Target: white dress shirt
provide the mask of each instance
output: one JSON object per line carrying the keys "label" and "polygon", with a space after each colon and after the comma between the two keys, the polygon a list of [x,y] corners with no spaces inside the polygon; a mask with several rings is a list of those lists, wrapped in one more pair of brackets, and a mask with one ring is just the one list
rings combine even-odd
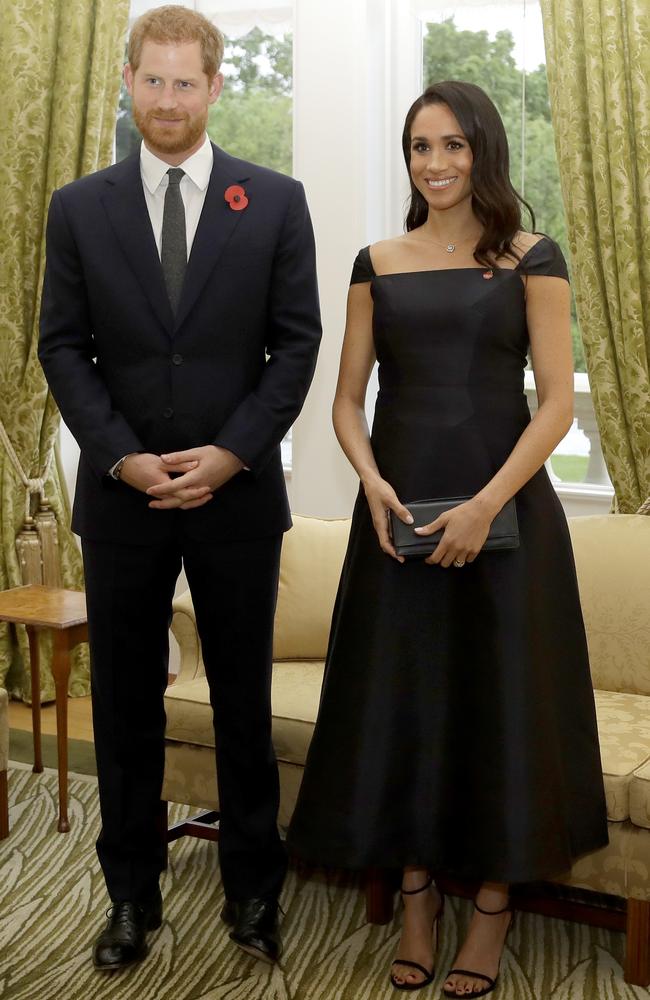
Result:
{"label": "white dress shirt", "polygon": [[[189,256],[203,206],[213,164],[213,153],[211,144],[206,132],[202,146],[186,160],[178,165],[185,173],[180,183],[180,190],[185,210],[187,254]],[[169,181],[167,173],[171,165],[155,156],[142,141],[140,156],[140,163],[144,194],[159,255],[161,250],[162,227],[165,195]]]}

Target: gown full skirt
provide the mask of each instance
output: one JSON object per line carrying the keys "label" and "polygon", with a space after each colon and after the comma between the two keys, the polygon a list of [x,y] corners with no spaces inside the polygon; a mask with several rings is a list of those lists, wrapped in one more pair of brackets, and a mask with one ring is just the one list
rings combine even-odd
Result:
{"label": "gown full skirt", "polygon": [[[363,490],[358,495],[333,616],[320,710],[288,839],[290,851],[309,862],[347,868],[420,866],[462,877],[505,882],[531,881],[567,872],[577,857],[607,844],[607,824],[593,694],[573,557],[565,515],[544,468],[515,494],[521,544],[517,549],[482,551],[473,563],[447,569],[414,558],[400,564],[380,550]],[[375,276],[367,250],[359,255],[352,280],[371,280],[379,385],[371,441],[378,468],[403,501],[470,496],[482,488],[506,460],[531,418],[522,385],[528,345],[523,274],[567,275],[557,245],[543,237],[513,270],[469,268]]]}

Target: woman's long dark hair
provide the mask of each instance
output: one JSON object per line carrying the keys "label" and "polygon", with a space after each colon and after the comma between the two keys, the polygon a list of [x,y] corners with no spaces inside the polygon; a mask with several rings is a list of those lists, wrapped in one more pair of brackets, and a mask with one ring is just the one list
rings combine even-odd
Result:
{"label": "woman's long dark hair", "polygon": [[528,210],[534,232],[535,218],[532,208],[514,189],[509,176],[509,150],[504,126],[496,107],[484,91],[474,84],[457,81],[445,81],[430,85],[413,104],[407,113],[402,138],[403,151],[411,187],[411,199],[405,223],[406,230],[410,231],[424,224],[428,216],[428,204],[413,182],[410,171],[412,126],[417,113],[430,104],[445,104],[455,116],[470,146],[473,156],[471,176],[473,212],[483,227],[483,233],[474,251],[474,259],[483,266],[494,267],[497,258],[507,256],[518,260],[520,255],[513,246],[513,239],[522,227],[522,205]]}

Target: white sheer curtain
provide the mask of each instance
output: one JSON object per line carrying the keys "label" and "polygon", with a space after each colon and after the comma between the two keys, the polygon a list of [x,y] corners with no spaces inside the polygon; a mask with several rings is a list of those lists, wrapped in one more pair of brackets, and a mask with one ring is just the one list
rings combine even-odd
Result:
{"label": "white sheer curtain", "polygon": [[216,0],[195,0],[194,6],[196,10],[215,22],[223,33],[230,38],[241,37],[257,26],[265,32],[276,36],[280,36],[291,30],[293,22],[293,5],[279,6],[271,0],[267,3],[261,3],[259,0],[253,8],[244,0],[239,3],[234,0],[225,0],[221,3]]}
{"label": "white sheer curtain", "polygon": [[[215,22],[223,33],[230,38],[240,37],[248,33],[256,25],[269,34],[280,36],[291,30],[293,21],[293,2],[280,4],[275,0],[258,0],[253,4],[248,0],[174,0],[180,5],[196,10]],[[131,22],[149,9],[167,4],[170,0],[131,0]]]}
{"label": "white sheer curtain", "polygon": [[452,13],[459,8],[494,6],[502,7],[507,6],[519,7],[536,2],[536,0],[458,0],[454,3],[449,0],[409,0],[411,11],[420,18],[426,20],[427,15],[439,15],[441,11],[448,11]]}

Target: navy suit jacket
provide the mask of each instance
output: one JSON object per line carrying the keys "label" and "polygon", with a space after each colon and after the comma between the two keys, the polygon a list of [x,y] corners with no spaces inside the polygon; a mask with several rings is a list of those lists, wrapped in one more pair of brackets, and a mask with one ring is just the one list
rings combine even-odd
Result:
{"label": "navy suit jacket", "polygon": [[[288,529],[290,522],[279,444],[300,411],[312,377],[321,333],[312,228],[302,185],[293,179],[232,157],[213,145],[214,165],[189,260],[177,316],[173,317],[142,187],[139,154],[61,188],[52,196],[47,227],[47,259],[42,301],[39,356],[54,397],[81,450],[72,524],[75,531],[86,538],[145,543],[164,539],[180,526],[196,538],[229,539],[262,537]],[[149,497],[106,475],[114,463],[128,452],[143,451],[159,454],[213,443],[231,450],[252,470],[238,473],[203,507],[187,511],[149,509]],[[243,185],[249,203],[243,211],[233,211],[223,194],[231,184]]]}

